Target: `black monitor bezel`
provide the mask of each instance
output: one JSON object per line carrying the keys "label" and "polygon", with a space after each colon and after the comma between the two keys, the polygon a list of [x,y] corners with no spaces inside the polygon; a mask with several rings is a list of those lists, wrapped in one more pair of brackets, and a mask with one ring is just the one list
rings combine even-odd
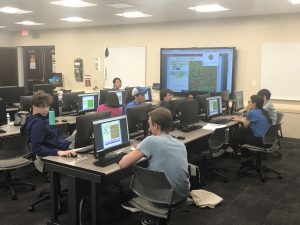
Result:
{"label": "black monitor bezel", "polygon": [[[206,118],[208,119],[212,118],[217,117],[223,114],[222,101],[222,97],[220,96],[214,96],[206,98]],[[214,115],[209,115],[209,100],[214,99],[212,98],[216,98],[220,99],[219,104],[219,113]]]}
{"label": "black monitor bezel", "polygon": [[[77,112],[79,113],[83,113],[96,111],[99,105],[99,93],[97,92],[93,93],[89,93],[79,94],[77,96]],[[92,109],[79,109],[79,108],[80,103],[79,105],[80,101],[82,106],[83,105],[82,102],[83,98],[81,98],[85,96],[94,96],[94,108]],[[96,95],[96,99],[95,97]]]}
{"label": "black monitor bezel", "polygon": [[[237,112],[243,109],[244,109],[244,104],[243,91],[238,91],[234,93],[234,112]],[[237,108],[237,100],[236,96],[241,94],[242,96],[242,106],[239,108]]]}
{"label": "black monitor bezel", "polygon": [[194,99],[185,101],[179,103],[179,105],[178,109],[180,113],[180,125],[184,127],[197,123],[199,120],[199,116],[198,118],[199,112],[199,108],[198,101],[199,100]]}

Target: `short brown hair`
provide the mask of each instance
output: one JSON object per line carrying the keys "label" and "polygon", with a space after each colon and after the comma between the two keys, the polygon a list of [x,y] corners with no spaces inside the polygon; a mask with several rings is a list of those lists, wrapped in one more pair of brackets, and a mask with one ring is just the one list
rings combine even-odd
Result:
{"label": "short brown hair", "polygon": [[32,99],[32,105],[36,107],[46,107],[51,105],[53,101],[53,99],[51,95],[47,93],[42,90],[37,90],[39,91],[34,92]]}
{"label": "short brown hair", "polygon": [[161,131],[169,132],[171,130],[172,124],[172,116],[169,110],[163,107],[160,107],[155,109],[150,112],[149,113],[149,117],[151,117],[152,124],[153,123],[155,123],[159,125],[161,129]]}

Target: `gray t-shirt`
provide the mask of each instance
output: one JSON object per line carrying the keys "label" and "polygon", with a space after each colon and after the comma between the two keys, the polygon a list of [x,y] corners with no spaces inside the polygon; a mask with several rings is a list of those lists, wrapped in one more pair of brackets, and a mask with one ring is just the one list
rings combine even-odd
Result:
{"label": "gray t-shirt", "polygon": [[271,120],[272,118],[272,123],[273,125],[277,123],[277,112],[275,108],[271,102],[267,102],[263,107],[263,109],[264,109],[269,113]]}
{"label": "gray t-shirt", "polygon": [[149,164],[148,169],[155,171],[164,172],[167,178],[174,189],[173,204],[185,198],[189,195],[189,189],[190,187],[188,170],[187,153],[186,149],[184,144],[180,142],[176,139],[169,135],[165,134],[162,134],[158,136],[150,136],[144,139],[137,147],[138,151],[139,150],[148,158]]}

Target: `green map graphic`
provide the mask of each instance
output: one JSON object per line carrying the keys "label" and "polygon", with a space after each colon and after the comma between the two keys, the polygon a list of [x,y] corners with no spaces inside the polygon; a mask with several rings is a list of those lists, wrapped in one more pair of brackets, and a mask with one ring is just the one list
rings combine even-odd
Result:
{"label": "green map graphic", "polygon": [[209,91],[216,90],[217,86],[217,67],[215,66],[203,66],[201,61],[190,61],[189,64],[189,74],[190,72],[189,81],[189,86],[191,91]]}

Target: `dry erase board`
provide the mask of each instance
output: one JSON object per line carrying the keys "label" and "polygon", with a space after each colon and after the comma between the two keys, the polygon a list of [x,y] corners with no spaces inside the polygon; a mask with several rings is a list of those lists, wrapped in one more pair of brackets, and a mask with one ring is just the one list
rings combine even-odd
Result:
{"label": "dry erase board", "polygon": [[104,61],[104,82],[105,80],[104,88],[112,88],[113,84],[112,82],[113,78],[118,77],[122,80],[122,88],[129,86],[145,86],[146,80],[146,47],[126,47],[122,48],[107,48],[104,52],[105,56]]}
{"label": "dry erase board", "polygon": [[266,88],[270,90],[272,94],[271,99],[294,100],[300,100],[300,43],[294,44],[280,44],[264,43],[262,46],[262,54],[261,61],[262,59],[261,70],[261,88]]}

